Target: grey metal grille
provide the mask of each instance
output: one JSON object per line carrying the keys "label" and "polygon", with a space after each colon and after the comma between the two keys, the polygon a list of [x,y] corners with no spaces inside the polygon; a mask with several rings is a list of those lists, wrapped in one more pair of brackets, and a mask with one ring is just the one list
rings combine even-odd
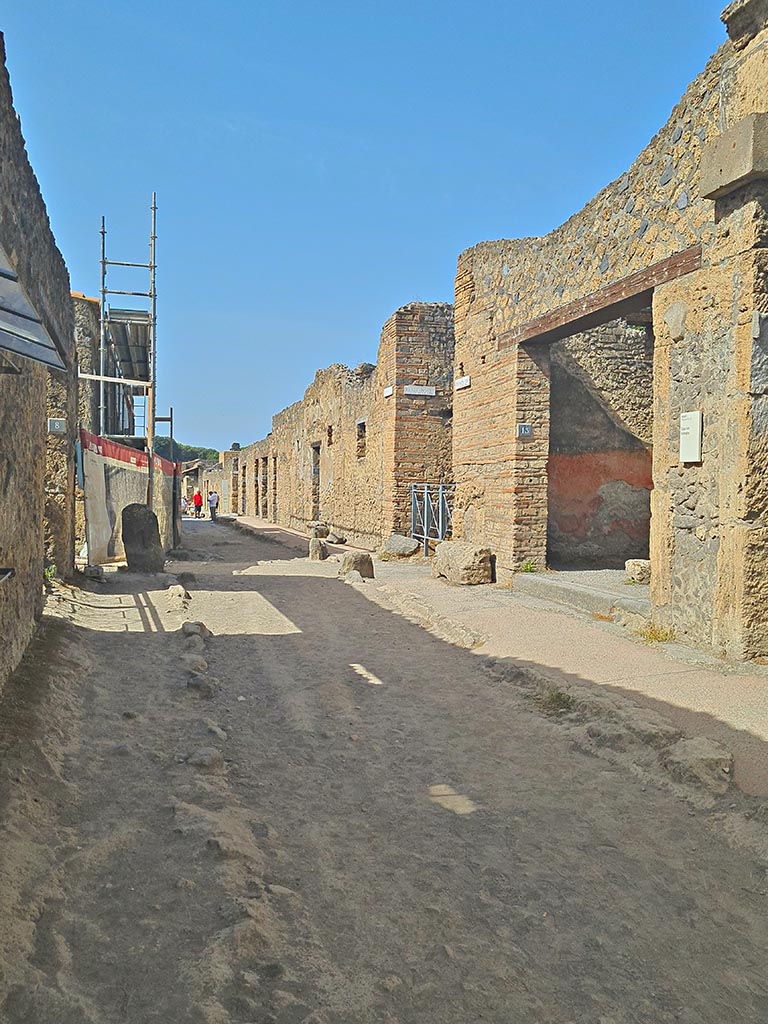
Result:
{"label": "grey metal grille", "polygon": [[433,484],[411,485],[411,536],[422,541],[424,554],[428,554],[429,542],[440,542],[451,535],[452,516],[455,490],[455,485]]}

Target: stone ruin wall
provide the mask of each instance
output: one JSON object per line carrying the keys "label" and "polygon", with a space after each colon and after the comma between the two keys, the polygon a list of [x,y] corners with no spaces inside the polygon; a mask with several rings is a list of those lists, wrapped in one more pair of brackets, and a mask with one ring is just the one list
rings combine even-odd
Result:
{"label": "stone ruin wall", "polygon": [[[458,487],[456,525],[470,539],[491,543],[502,566],[513,568],[526,558],[543,566],[546,560],[546,537],[540,533],[517,552],[508,524],[518,487],[526,488],[528,507],[519,502],[514,514],[523,522],[546,515],[547,493],[545,474],[549,445],[548,402],[549,356],[534,345],[499,351],[496,343],[505,332],[714,236],[714,204],[698,196],[698,170],[703,142],[721,132],[721,80],[733,56],[730,44],[719,50],[673,111],[667,124],[643,151],[628,172],[600,192],[581,212],[546,237],[482,243],[461,254],[457,267],[455,307],[456,358],[472,378],[472,387],[456,394],[454,405],[454,470]],[[533,423],[534,441],[517,441],[514,430],[517,422]]]}
{"label": "stone ruin wall", "polygon": [[[456,358],[472,378],[471,387],[457,394],[454,406],[454,470],[458,484],[456,532],[493,546],[500,566],[514,568],[527,558],[543,566],[546,555],[550,364],[548,346],[533,342],[505,348],[505,333],[697,244],[702,246],[701,269],[655,289],[653,305],[654,355],[654,423],[651,551],[654,618],[691,640],[740,657],[768,653],[768,583],[764,554],[768,525],[768,450],[761,355],[768,305],[768,188],[765,178],[745,184],[725,158],[723,188],[713,192],[711,162],[724,132],[738,159],[765,159],[764,155],[736,149],[735,134],[768,110],[768,3],[764,0],[737,0],[724,14],[730,37],[686,92],[667,123],[625,175],[601,191],[580,213],[545,238],[482,243],[460,256],[456,281]],[[700,409],[705,423],[704,462],[681,465],[677,445],[680,412]],[[514,434],[516,423],[532,423],[534,439],[520,441]],[[702,192],[702,157],[710,178]]]}
{"label": "stone ruin wall", "polygon": [[[224,497],[223,510],[254,516],[305,532],[312,519],[323,520],[357,546],[374,550],[392,531],[410,532],[410,483],[445,482],[451,479],[450,417],[453,349],[452,308],[449,304],[412,303],[396,312],[383,327],[376,366],[365,364],[353,371],[339,364],[317,372],[303,399],[274,416],[270,436],[237,452],[222,453],[220,467],[204,476],[205,491],[215,486]],[[435,387],[435,396],[404,395],[406,385]],[[365,421],[365,455],[360,454],[359,422]],[[319,449],[318,461],[312,449]]]}
{"label": "stone ruin wall", "polygon": [[[453,365],[454,350],[453,308],[449,303],[428,305],[414,304],[399,311],[384,327],[383,339],[387,339],[394,354],[395,412],[391,500],[385,505],[384,518],[389,531],[410,535],[411,517],[411,484],[449,484],[453,482],[452,455]],[[408,385],[435,386],[435,397],[405,395],[403,389]]]}
{"label": "stone ruin wall", "polygon": [[[100,301],[73,292],[72,299],[75,330],[75,341],[79,370],[85,373],[99,374],[100,370]],[[99,434],[100,416],[100,391],[98,382],[80,379],[78,383],[77,400],[77,418],[79,426],[93,434]],[[74,529],[76,554],[81,551],[86,542],[85,493],[75,482]]]}
{"label": "stone ruin wall", "polygon": [[[73,543],[71,490],[74,476],[75,403],[76,387],[73,352],[73,326],[68,274],[51,232],[46,210],[33,170],[29,164],[5,66],[5,49],[0,35],[0,181],[0,238],[25,290],[48,330],[70,354],[72,369],[68,374],[52,372],[19,356],[12,360],[21,374],[0,374],[0,565],[16,568],[15,578],[0,585],[0,687],[21,658],[42,608],[44,560],[55,563],[65,574],[71,566]],[[49,442],[46,417],[59,414],[68,417],[67,436]]]}

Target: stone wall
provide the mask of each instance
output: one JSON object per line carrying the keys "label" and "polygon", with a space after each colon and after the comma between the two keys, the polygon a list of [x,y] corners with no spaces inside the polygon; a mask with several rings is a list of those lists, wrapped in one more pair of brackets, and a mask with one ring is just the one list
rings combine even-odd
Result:
{"label": "stone wall", "polygon": [[[80,371],[84,373],[99,374],[100,322],[100,313],[99,300],[73,292],[72,297],[77,357]],[[82,379],[78,386],[78,420],[81,428],[93,434],[99,434],[100,426],[99,403],[100,395],[98,382]]]}
{"label": "stone wall", "polygon": [[[6,70],[4,42],[0,39],[0,218],[0,240],[25,291],[49,333],[68,356],[70,367],[66,373],[51,373],[22,357],[0,358],[0,370],[15,366],[20,373],[0,373],[0,565],[15,568],[15,578],[0,585],[0,686],[20,660],[42,607],[44,558],[66,573],[72,562],[72,503],[69,499],[73,468],[75,416],[75,363],[73,345],[73,319],[67,271],[52,234],[38,183],[28,160]],[[48,441],[46,416],[51,412],[67,416],[67,436]]]}
{"label": "stone wall", "polygon": [[[591,310],[599,307],[601,290],[698,246],[700,268],[656,286],[653,298],[654,361],[653,490],[651,529],[652,591],[655,616],[691,639],[738,656],[768,653],[768,574],[763,553],[768,530],[768,475],[763,426],[763,322],[768,310],[768,283],[765,196],[768,163],[768,3],[764,0],[738,0],[723,14],[730,36],[673,110],[670,119],[630,168],[562,227],[543,238],[481,243],[460,256],[456,280],[456,363],[471,382],[454,396],[454,470],[457,486],[456,534],[492,545],[499,567],[515,568],[528,559],[543,567],[547,551],[550,364],[549,346],[536,341],[532,321],[568,306],[575,318],[589,296]],[[679,413],[703,411],[706,437],[702,461],[693,466],[679,464]],[[631,432],[647,446],[648,428],[637,421]],[[527,341],[515,344],[516,333],[528,323]],[[645,369],[639,387],[648,387]]]}
{"label": "stone wall", "polygon": [[548,490],[547,562],[553,567],[620,568],[628,558],[648,558],[649,545],[650,493],[652,486],[652,379],[653,339],[650,330],[617,322],[557,343],[551,349],[549,462],[547,468]]}
{"label": "stone wall", "polygon": [[338,364],[317,372],[303,399],[274,416],[270,436],[237,452],[223,452],[219,467],[204,476],[204,491],[217,487],[225,511],[257,516],[302,531],[315,519],[328,523],[355,545],[373,549],[392,531],[410,531],[410,484],[447,482],[451,476],[451,401],[453,348],[452,307],[446,304],[413,303],[395,312],[382,329],[377,365],[363,364],[354,371]]}
{"label": "stone wall", "polygon": [[43,366],[27,365],[19,376],[0,372],[0,567],[15,568],[15,579],[0,583],[0,690],[8,675],[17,665],[31,637],[43,604],[43,568],[44,548],[43,529],[45,462],[45,435],[41,427],[46,413],[46,394],[47,372]]}
{"label": "stone wall", "polygon": [[[506,350],[497,343],[512,329],[714,236],[714,205],[698,194],[699,165],[703,143],[719,134],[721,82],[733,52],[729,44],[718,51],[672,113],[666,125],[623,176],[600,192],[582,211],[547,237],[482,243],[463,253],[458,261],[455,304],[456,357],[472,380],[470,387],[456,394],[454,405],[454,471],[458,487],[459,522],[467,518],[466,536],[491,542],[501,565],[512,568],[529,559],[543,566],[546,559],[549,356],[532,344]],[[535,431],[533,440],[515,438],[516,423],[532,423]]]}

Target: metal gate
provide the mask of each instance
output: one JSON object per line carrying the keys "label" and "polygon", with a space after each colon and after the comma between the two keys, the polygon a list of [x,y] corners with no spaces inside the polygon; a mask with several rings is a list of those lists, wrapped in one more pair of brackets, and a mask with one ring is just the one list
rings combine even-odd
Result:
{"label": "metal gate", "polygon": [[428,554],[429,542],[439,542],[450,536],[455,489],[454,485],[438,485],[420,484],[411,486],[411,536],[422,541],[424,554]]}

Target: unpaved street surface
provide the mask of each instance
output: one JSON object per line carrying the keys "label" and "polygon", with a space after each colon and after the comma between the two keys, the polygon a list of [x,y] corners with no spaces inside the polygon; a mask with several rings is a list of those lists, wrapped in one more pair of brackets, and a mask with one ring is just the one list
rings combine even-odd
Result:
{"label": "unpaved street surface", "polygon": [[[107,584],[58,591],[48,623],[0,705],[0,921],[0,1020],[5,1024],[366,1024],[673,1024],[763,1024],[768,1018],[768,887],[763,863],[726,843],[683,800],[575,747],[557,723],[533,711],[518,688],[490,673],[480,658],[425,631],[334,578],[335,564],[308,564],[287,547],[207,523],[186,523],[184,539],[192,557],[172,565],[192,596],[188,603],[165,593],[162,578],[115,574]],[[185,619],[204,621],[213,636],[185,640],[178,629]]]}

